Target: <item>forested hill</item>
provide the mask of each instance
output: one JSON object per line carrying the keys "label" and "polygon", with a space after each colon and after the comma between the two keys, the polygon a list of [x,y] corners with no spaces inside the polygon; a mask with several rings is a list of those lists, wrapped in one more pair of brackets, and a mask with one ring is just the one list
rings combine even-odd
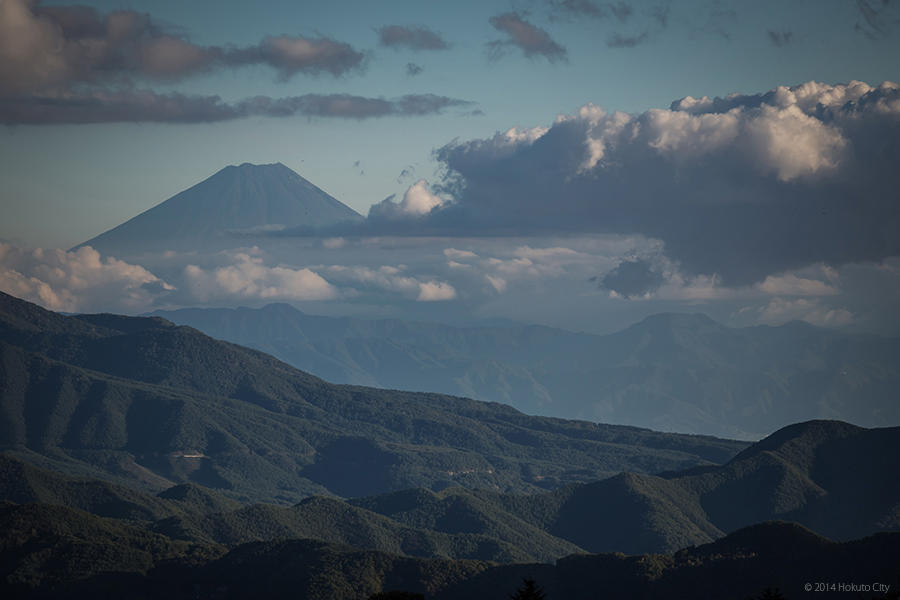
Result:
{"label": "forested hill", "polygon": [[216,489],[236,500],[292,503],[310,495],[364,496],[418,486],[438,490],[454,485],[508,492],[536,491],[605,478],[622,471],[651,473],[726,462],[747,444],[709,437],[663,433],[637,428],[527,416],[508,406],[436,394],[412,393],[330,384],[262,353],[208,337],[198,331],[157,318],[135,318],[112,315],[62,316],[2,293],[0,303],[0,447],[30,461],[70,473],[106,478],[158,491],[178,483],[192,482]]}

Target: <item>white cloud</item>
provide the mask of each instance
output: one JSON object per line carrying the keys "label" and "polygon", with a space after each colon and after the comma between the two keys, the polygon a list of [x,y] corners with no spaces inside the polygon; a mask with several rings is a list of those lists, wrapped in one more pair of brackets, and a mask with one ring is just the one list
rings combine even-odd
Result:
{"label": "white cloud", "polygon": [[802,177],[836,169],[843,157],[843,152],[847,142],[838,129],[804,113],[798,106],[792,105],[782,108],[764,105],[758,112],[744,123],[741,141],[761,171],[775,173],[780,181],[789,181]]}
{"label": "white cloud", "polygon": [[485,277],[493,289],[498,293],[502,293],[506,291],[507,287],[507,282],[505,279],[487,274]]}
{"label": "white cloud", "polygon": [[413,184],[405,193],[403,198],[399,205],[401,212],[410,215],[421,215],[426,214],[436,207],[442,204],[443,200],[428,189],[428,185],[426,180],[422,179]]}
{"label": "white cloud", "polygon": [[139,312],[149,308],[157,298],[173,291],[174,287],[159,278],[143,267],[109,257],[102,258],[96,250],[86,246],[73,251],[36,249],[28,250],[0,242],[0,290],[56,311],[75,312],[106,311]]}
{"label": "white cloud", "polygon": [[429,279],[425,280],[405,274],[406,266],[402,265],[395,266],[385,265],[375,268],[360,266],[331,265],[319,268],[327,273],[332,280],[348,286],[355,286],[394,293],[421,301],[430,301],[449,300],[456,297],[456,290],[450,283]]}
{"label": "white cloud", "polygon": [[821,280],[805,278],[792,273],[776,276],[769,276],[758,285],[759,289],[767,294],[781,296],[828,296],[837,294],[840,290]]}
{"label": "white cloud", "polygon": [[465,250],[461,250],[454,248],[446,248],[442,251],[445,257],[458,260],[467,259],[471,259],[479,257],[477,254],[471,251]]}
{"label": "white cloud", "polygon": [[369,217],[376,219],[406,219],[420,217],[428,214],[434,209],[443,205],[445,200],[433,193],[430,189],[426,180],[421,179],[408,188],[400,202],[394,202],[392,195],[379,203],[372,205],[369,211]]}
{"label": "white cloud", "polygon": [[854,314],[841,307],[830,307],[822,305],[819,300],[802,298],[794,299],[774,298],[766,305],[757,309],[758,321],[765,324],[778,325],[794,320],[801,320],[817,326],[828,327],[839,327],[852,324],[855,320]]}
{"label": "white cloud", "polygon": [[418,301],[444,301],[456,298],[456,291],[452,285],[442,282],[430,281],[419,284],[419,290]]}
{"label": "white cloud", "polygon": [[224,300],[237,299],[260,300],[326,300],[338,297],[338,290],[319,274],[307,268],[293,268],[281,265],[272,267],[265,265],[263,258],[252,252],[227,253],[231,260],[231,264],[210,269],[204,269],[196,265],[188,265],[184,270],[185,286],[194,299],[203,302],[219,299]]}

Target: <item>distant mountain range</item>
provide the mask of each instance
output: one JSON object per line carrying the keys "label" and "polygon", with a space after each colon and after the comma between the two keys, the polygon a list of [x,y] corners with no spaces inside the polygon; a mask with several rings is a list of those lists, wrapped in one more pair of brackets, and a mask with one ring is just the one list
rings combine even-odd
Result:
{"label": "distant mountain range", "polygon": [[437,490],[456,485],[504,491],[536,491],[610,476],[624,470],[650,473],[727,461],[747,444],[708,437],[660,433],[642,429],[528,416],[507,406],[435,394],[400,392],[330,384],[262,353],[211,338],[192,328],[176,326],[162,319],[103,315],[63,316],[0,293],[0,447],[37,464],[75,474],[100,476],[158,491],[184,481],[198,483],[242,501],[295,502],[311,494],[363,496],[418,486]]}
{"label": "distant mountain range", "polygon": [[318,228],[344,222],[361,221],[363,217],[281,163],[258,165],[245,163],[239,166],[228,166],[201,182],[114,228],[83,243],[107,255],[122,256],[173,249],[200,249],[231,236],[246,235],[287,228]]}
{"label": "distant mountain range", "polygon": [[708,434],[741,439],[758,439],[788,423],[818,418],[841,419],[868,427],[900,423],[900,339],[846,334],[796,321],[777,327],[728,328],[700,314],[658,314],[610,336],[580,334],[541,326],[461,327],[404,321],[311,316],[285,304],[274,304],[258,309],[185,309],[152,313],[176,323],[194,327],[214,337],[256,348],[332,382],[452,394],[509,404],[527,413],[649,427],[658,430]]}

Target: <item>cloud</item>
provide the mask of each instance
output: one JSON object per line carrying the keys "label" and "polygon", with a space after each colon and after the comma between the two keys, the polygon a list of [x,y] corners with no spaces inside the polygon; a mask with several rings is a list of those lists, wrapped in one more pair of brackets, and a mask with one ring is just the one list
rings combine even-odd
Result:
{"label": "cloud", "polygon": [[[160,93],[146,87],[153,82],[171,82],[221,69],[263,64],[272,68],[282,82],[298,74],[342,76],[365,68],[365,55],[348,44],[325,36],[267,36],[253,46],[205,46],[194,43],[178,29],[155,22],[149,14],[124,9],[103,14],[87,6],[45,6],[36,0],[3,0],[0,4],[0,122],[7,124],[45,124],[123,122],[167,122],[178,123],[215,122],[251,116],[283,117],[295,115],[360,119],[387,116],[419,116],[436,114],[448,108],[470,106],[470,102],[432,94],[411,94],[391,99],[339,94],[310,94],[279,98],[259,96],[228,103],[216,95],[196,95],[173,92]],[[421,44],[427,42],[426,30],[411,30]]]}
{"label": "cloud", "polygon": [[597,2],[590,0],[551,0],[551,5],[558,10],[571,16],[584,16],[602,19],[614,17],[621,22],[627,21],[632,15],[634,11],[632,6],[626,2]]}
{"label": "cloud", "polygon": [[408,188],[400,202],[394,202],[392,196],[377,204],[371,206],[369,212],[369,219],[374,221],[416,218],[422,217],[443,204],[444,200],[431,191],[426,180],[422,179]]}
{"label": "cloud", "polygon": [[124,90],[116,91],[96,90],[52,95],[0,98],[0,123],[41,125],[116,122],[203,123],[224,121],[255,116],[282,118],[296,116],[354,119],[358,120],[383,117],[414,117],[440,113],[447,108],[469,106],[472,102],[431,94],[408,95],[393,99],[363,97],[345,94],[316,94],[279,98],[259,96],[233,103],[223,102],[219,96],[191,96],[178,93],[160,94],[147,90]]}
{"label": "cloud", "polygon": [[454,199],[430,212],[423,226],[437,230],[494,233],[578,232],[638,234],[663,242],[665,254],[689,275],[718,275],[727,286],[761,283],[768,276],[820,262],[831,265],[873,260],[900,254],[900,216],[895,194],[900,185],[900,86],[887,82],[875,88],[861,82],[833,85],[811,82],[797,86],[776,88],[764,94],[680,99],[668,109],[652,109],[640,114],[610,113],[589,104],[573,115],[560,116],[550,128],[500,133],[485,139],[451,143],[436,152],[449,173],[443,188]]}
{"label": "cloud", "polygon": [[489,22],[494,28],[507,36],[505,40],[495,40],[487,44],[489,57],[496,59],[500,57],[508,47],[514,46],[519,48],[527,58],[532,58],[542,56],[550,62],[563,61],[567,60],[567,52],[566,48],[554,41],[546,31],[533,25],[524,19],[520,13],[514,12],[509,12],[490,17]]}
{"label": "cloud", "polygon": [[444,50],[450,47],[440,34],[424,26],[387,25],[377,29],[380,45],[387,47],[398,48],[403,47],[414,50]]}
{"label": "cloud", "polygon": [[103,257],[93,248],[86,246],[74,251],[35,249],[27,250],[0,241],[0,290],[10,294],[41,305],[51,310],[71,312],[114,311],[134,313],[149,309],[157,298],[163,297],[176,289],[143,267],[108,257]]}
{"label": "cloud", "polygon": [[0,5],[0,94],[6,96],[70,92],[79,85],[130,85],[134,79],[162,81],[175,80],[216,69],[246,65],[261,64],[274,68],[282,80],[299,73],[314,75],[325,73],[338,76],[363,68],[364,55],[347,44],[325,37],[269,36],[253,47],[203,46],[194,43],[178,31],[155,22],[149,14],[128,10],[119,10],[103,15],[93,8],[84,6],[44,6],[40,2],[27,0],[4,0]]}
{"label": "cloud", "polygon": [[642,260],[627,260],[620,263],[600,280],[600,287],[611,291],[625,298],[641,297],[649,294],[657,290],[663,282],[663,276],[653,268],[650,263]]}
{"label": "cloud", "polygon": [[453,300],[457,296],[455,288],[449,283],[437,280],[426,274],[420,277],[406,274],[406,265],[395,266],[385,265],[375,268],[358,265],[330,265],[316,268],[326,273],[334,281],[351,287],[358,292],[373,291],[387,292],[400,295],[421,302]]}
{"label": "cloud", "polygon": [[184,268],[185,288],[193,300],[201,302],[239,300],[281,300],[292,301],[325,300],[336,298],[338,294],[338,289],[317,273],[307,268],[295,268],[280,265],[272,267],[265,265],[262,257],[253,252],[233,252],[227,254],[231,264],[208,269],[195,265],[189,265]]}
{"label": "cloud", "polygon": [[889,0],[882,0],[876,4],[879,8],[875,8],[870,0],[856,0],[856,4],[859,15],[854,28],[858,32],[873,40],[888,36],[891,32],[893,24],[898,22],[896,9],[897,5]]}
{"label": "cloud", "polygon": [[228,51],[224,57],[224,62],[231,65],[250,64],[267,64],[275,68],[282,80],[287,80],[297,73],[317,75],[326,72],[338,77],[354,69],[361,69],[363,63],[364,55],[348,44],[327,37],[307,38],[300,36],[282,36],[267,37],[258,46]]}
{"label": "cloud", "polygon": [[[829,296],[838,294],[840,290],[824,281],[799,276],[793,272],[781,275],[770,275],[758,285],[759,289],[767,294],[781,296]],[[823,266],[827,270],[833,270]]]}
{"label": "cloud", "polygon": [[647,40],[650,33],[645,31],[638,34],[632,35],[623,35],[619,33],[616,33],[605,42],[609,48],[631,48],[641,44]]}
{"label": "cloud", "polygon": [[417,300],[423,302],[444,301],[456,298],[456,290],[449,284],[441,282],[425,282],[419,284],[419,293]]}
{"label": "cloud", "polygon": [[462,250],[454,248],[445,248],[443,251],[444,256],[454,259],[458,260],[467,259],[473,259],[478,257],[477,253],[467,250]]}
{"label": "cloud", "polygon": [[407,63],[405,70],[407,76],[412,77],[416,76],[420,74],[424,71],[423,67],[414,63]]}
{"label": "cloud", "polygon": [[790,300],[776,297],[765,306],[754,309],[757,314],[758,322],[771,325],[780,325],[793,320],[801,320],[817,326],[826,327],[840,327],[852,324],[856,318],[852,312],[840,307],[832,308],[821,304],[818,300],[800,299]]}
{"label": "cloud", "polygon": [[332,238],[326,238],[322,240],[322,247],[330,249],[336,249],[343,248],[346,244],[346,240],[342,237],[336,237]]}
{"label": "cloud", "polygon": [[793,32],[788,30],[781,31],[767,30],[767,36],[770,42],[775,46],[781,48],[789,45],[793,43]]}

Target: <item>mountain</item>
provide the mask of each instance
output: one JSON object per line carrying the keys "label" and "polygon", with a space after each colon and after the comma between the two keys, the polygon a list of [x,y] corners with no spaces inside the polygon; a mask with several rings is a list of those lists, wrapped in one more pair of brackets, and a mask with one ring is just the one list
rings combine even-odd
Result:
{"label": "mountain", "polygon": [[550,564],[498,564],[482,561],[415,558],[310,540],[276,540],[243,544],[226,551],[222,546],[182,543],[112,519],[106,519],[64,507],[0,504],[0,592],[6,598],[91,598],[95,597],[236,599],[249,597],[326,599],[395,598],[432,598],[443,600],[510,597],[527,577],[550,598],[589,599],[604,597],[629,599],[702,597],[728,599],[802,597],[805,584],[818,585],[820,592],[843,592],[840,596],[897,598],[900,534],[888,533],[838,544],[791,523],[769,522],[742,529],[718,541],[669,555],[574,554]]}
{"label": "mountain", "polygon": [[195,250],[204,243],[230,235],[288,228],[319,228],[342,222],[362,220],[361,216],[281,163],[258,165],[245,163],[239,166],[228,166],[201,182],[112,229],[81,244],[91,246],[105,255],[124,256],[150,250],[164,250],[189,246]]}
{"label": "mountain", "polygon": [[293,503],[312,495],[365,496],[417,486],[437,490],[453,486],[532,492],[611,476],[621,471],[656,472],[726,462],[747,444],[708,437],[660,433],[636,428],[527,416],[507,406],[435,394],[401,392],[330,384],[259,352],[208,337],[198,331],[159,319],[103,315],[63,316],[0,293],[0,449],[14,457],[69,474],[95,477],[157,491],[188,481],[215,489],[235,500]]}
{"label": "mountain", "polygon": [[550,562],[576,552],[665,553],[712,542],[744,527],[771,520],[791,521],[837,540],[849,540],[885,531],[900,531],[900,486],[891,475],[900,468],[900,428],[864,429],[840,422],[815,421],[788,426],[744,450],[726,465],[700,467],[656,476],[632,473],[537,494],[519,494],[457,487],[437,491],[412,489],[343,501],[332,497],[310,497],[290,507],[261,504],[237,506],[210,489],[182,484],[153,495],[100,481],[67,477],[0,454],[0,501],[52,503],[145,525],[150,530],[184,542],[231,545],[302,537],[406,556],[489,560],[503,563]]}
{"label": "mountain", "polygon": [[611,335],[586,335],[541,326],[461,327],[404,321],[306,315],[287,304],[274,304],[258,309],[185,309],[152,313],[173,322],[194,327],[214,337],[262,350],[296,367],[334,382],[461,395],[487,401],[505,402],[527,413],[756,440],[788,423],[814,419],[839,419],[869,427],[900,423],[900,403],[896,403],[896,390],[900,388],[900,339],[839,333],[795,321],[778,327],[728,328],[700,314],[658,314]]}
{"label": "mountain", "polygon": [[601,481],[574,485],[541,494],[522,495],[502,494],[485,490],[446,490],[438,497],[426,492],[403,492],[349,501],[402,523],[453,533],[463,523],[484,522],[489,514],[496,524],[505,518],[521,521],[591,552],[623,552],[631,554],[669,552],[714,541],[738,529],[769,520],[793,521],[836,540],[849,540],[887,530],[900,531],[900,482],[892,474],[900,470],[900,428],[865,429],[834,421],[812,421],[788,426],[744,450],[725,465],[703,467],[656,475],[625,473]]}

